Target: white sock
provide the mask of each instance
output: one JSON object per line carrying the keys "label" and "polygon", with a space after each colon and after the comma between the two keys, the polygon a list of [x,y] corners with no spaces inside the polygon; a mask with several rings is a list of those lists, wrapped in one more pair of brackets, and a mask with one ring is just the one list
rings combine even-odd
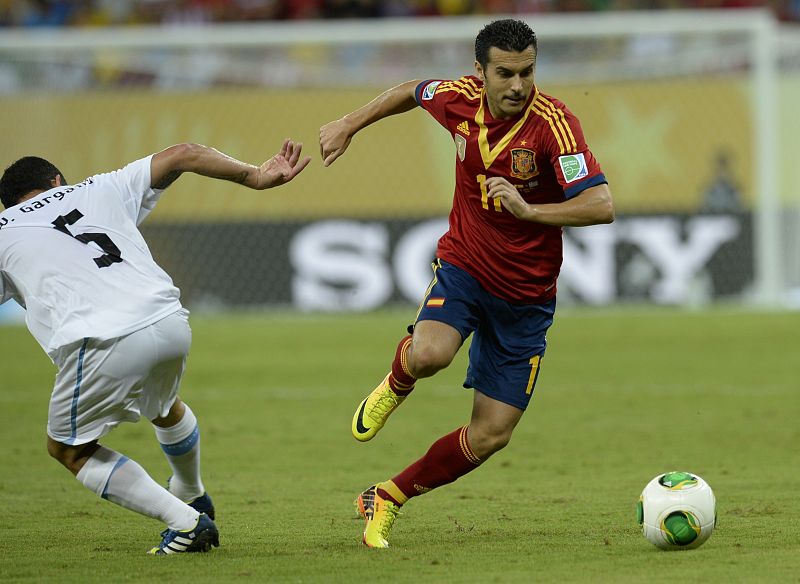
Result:
{"label": "white sock", "polygon": [[180,421],[172,427],[164,428],[154,425],[155,432],[158,440],[172,470],[173,474],[169,484],[169,491],[183,501],[189,502],[201,496],[206,492],[200,476],[200,435],[197,420],[189,406],[185,404],[185,412]]}
{"label": "white sock", "polygon": [[196,525],[199,513],[177,498],[153,480],[138,463],[106,447],[100,446],[98,450],[88,459],[76,477],[81,483],[101,497],[121,506],[147,516],[163,521],[170,529],[181,530],[192,529]]}

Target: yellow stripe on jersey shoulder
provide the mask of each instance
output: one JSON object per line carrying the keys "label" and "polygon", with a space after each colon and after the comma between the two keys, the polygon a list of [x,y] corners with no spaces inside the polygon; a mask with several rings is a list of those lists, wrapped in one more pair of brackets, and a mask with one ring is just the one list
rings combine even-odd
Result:
{"label": "yellow stripe on jersey shoulder", "polygon": [[481,88],[472,79],[468,77],[461,77],[460,79],[451,81],[453,84],[473,92],[473,93],[478,94],[481,92]]}
{"label": "yellow stripe on jersey shoulder", "polygon": [[467,77],[463,77],[458,80],[460,81],[467,85],[472,87],[475,91],[479,93],[482,89],[482,86],[478,86],[475,82],[473,78]]}
{"label": "yellow stripe on jersey shoulder", "polygon": [[562,134],[557,126],[555,121],[550,113],[542,110],[540,106],[535,102],[532,106],[532,111],[537,115],[545,120],[549,125],[554,136],[555,137],[559,147],[559,151],[560,155],[564,155],[566,152],[564,141]]}
{"label": "yellow stripe on jersey shoulder", "polygon": [[465,96],[472,101],[480,99],[480,95],[475,95],[467,90],[462,88],[454,87],[443,87],[439,86],[435,92],[437,94],[448,92],[455,92],[461,94]]}
{"label": "yellow stripe on jersey shoulder", "polygon": [[473,84],[464,83],[462,80],[454,80],[452,81],[443,81],[437,88],[436,93],[442,92],[448,90],[460,90],[471,99],[476,99],[480,97],[480,90],[476,89]]}
{"label": "yellow stripe on jersey shoulder", "polygon": [[[536,99],[536,106],[541,114],[550,124],[562,150],[562,154],[565,154],[577,151],[577,143],[565,116],[563,111],[557,107],[543,96],[539,94]],[[559,133],[561,137],[559,140]]]}

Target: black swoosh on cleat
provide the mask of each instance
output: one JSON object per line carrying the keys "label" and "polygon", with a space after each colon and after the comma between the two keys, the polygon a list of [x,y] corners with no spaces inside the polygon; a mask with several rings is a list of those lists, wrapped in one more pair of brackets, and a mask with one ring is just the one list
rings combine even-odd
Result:
{"label": "black swoosh on cleat", "polygon": [[368,432],[370,428],[366,428],[363,424],[362,421],[367,399],[365,399],[362,403],[359,411],[356,418],[356,429],[359,434],[364,434]]}

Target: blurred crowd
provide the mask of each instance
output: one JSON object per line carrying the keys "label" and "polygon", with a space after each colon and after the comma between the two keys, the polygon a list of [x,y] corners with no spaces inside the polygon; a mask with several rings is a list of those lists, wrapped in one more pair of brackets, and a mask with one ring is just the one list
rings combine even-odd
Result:
{"label": "blurred crowd", "polygon": [[98,26],[152,24],[174,25],[219,22],[250,22],[254,21],[343,18],[366,18],[487,14],[532,14],[543,13],[665,9],[770,7],[781,20],[800,22],[800,0],[105,0],[0,0],[0,27],[75,26]]}

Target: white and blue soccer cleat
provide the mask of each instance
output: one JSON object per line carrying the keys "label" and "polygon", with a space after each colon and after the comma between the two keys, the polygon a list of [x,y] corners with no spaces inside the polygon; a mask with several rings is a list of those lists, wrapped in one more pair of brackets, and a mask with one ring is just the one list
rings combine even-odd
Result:
{"label": "white and blue soccer cleat", "polygon": [[152,555],[167,555],[177,553],[209,552],[213,546],[219,548],[219,532],[213,521],[204,513],[198,517],[197,525],[192,529],[180,531],[168,529],[162,532],[162,542],[147,553]]}

